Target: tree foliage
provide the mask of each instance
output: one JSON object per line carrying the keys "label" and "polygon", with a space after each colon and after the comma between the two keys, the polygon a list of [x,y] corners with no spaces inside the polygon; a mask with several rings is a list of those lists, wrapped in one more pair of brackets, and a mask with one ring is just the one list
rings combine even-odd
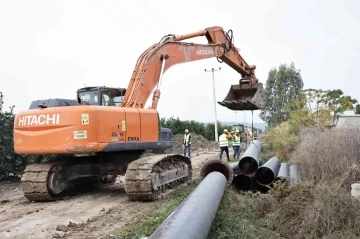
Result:
{"label": "tree foliage", "polygon": [[27,162],[27,156],[23,155],[19,155],[14,152],[13,137],[13,125],[15,116],[13,112],[14,106],[10,107],[9,111],[3,111],[3,107],[4,99],[3,95],[0,91],[0,180],[7,177],[11,174],[15,176],[24,169]]}
{"label": "tree foliage", "polygon": [[332,113],[333,119],[333,123],[336,125],[338,121],[340,115],[344,114],[347,111],[351,111],[355,110],[355,105],[358,101],[350,96],[344,95],[343,91],[339,89],[335,89],[337,90],[326,91],[326,92],[322,100],[327,106],[328,108]]}
{"label": "tree foliage", "polygon": [[[191,132],[193,132],[204,137],[209,140],[215,140],[215,127],[214,123],[204,124],[204,123],[192,120],[190,122],[189,120],[183,121],[178,118],[171,117],[167,119],[162,117],[160,122],[162,127],[169,128],[175,136],[175,134],[183,134],[185,130],[186,129],[187,129]],[[221,135],[223,131],[225,128],[229,129],[229,126],[223,125],[219,122],[218,123],[218,135]]]}
{"label": "tree foliage", "polygon": [[298,98],[303,87],[303,83],[301,75],[300,70],[296,69],[294,63],[291,63],[289,67],[285,64],[281,64],[278,68],[274,68],[269,71],[268,78],[266,82],[265,95],[265,100],[266,102],[265,107],[262,111],[261,109],[260,118],[268,123],[269,127],[277,125],[288,120],[290,116],[289,113],[284,108],[293,100]]}
{"label": "tree foliage", "polygon": [[298,99],[293,100],[286,108],[286,109],[290,116],[289,123],[293,125],[297,125],[299,127],[326,126],[333,124],[336,124],[339,117],[341,115],[346,111],[355,110],[356,99],[353,99],[349,96],[344,95],[342,91],[338,89],[334,90],[306,89],[301,92]]}
{"label": "tree foliage", "polygon": [[299,98],[292,101],[286,108],[286,109],[290,116],[289,123],[293,128],[298,127],[326,126],[331,124],[332,120],[331,112],[327,105],[325,101],[323,100],[327,92],[323,90],[313,89],[305,89],[300,92]]}
{"label": "tree foliage", "polygon": [[354,112],[356,114],[360,114],[360,104],[356,104]]}

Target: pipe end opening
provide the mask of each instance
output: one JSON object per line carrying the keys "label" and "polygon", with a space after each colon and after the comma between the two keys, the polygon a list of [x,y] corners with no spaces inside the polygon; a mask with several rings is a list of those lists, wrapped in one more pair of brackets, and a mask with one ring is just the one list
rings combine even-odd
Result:
{"label": "pipe end opening", "polygon": [[203,165],[203,166],[200,173],[202,179],[203,179],[210,173],[215,171],[218,172],[222,173],[225,177],[227,181],[228,184],[232,184],[231,183],[233,179],[233,173],[232,169],[226,162],[218,160],[211,160]]}
{"label": "pipe end opening", "polygon": [[241,174],[234,177],[232,183],[237,190],[240,191],[248,191],[252,189],[253,187],[253,183],[252,179],[248,176],[246,176]]}
{"label": "pipe end opening", "polygon": [[252,175],[257,171],[258,167],[258,163],[254,158],[250,157],[245,157],[240,160],[238,165],[239,168],[239,172],[247,176]]}
{"label": "pipe end opening", "polygon": [[274,181],[275,177],[275,176],[271,169],[264,167],[258,169],[255,175],[256,180],[258,183],[259,184],[265,186],[263,185],[268,185],[272,183]]}

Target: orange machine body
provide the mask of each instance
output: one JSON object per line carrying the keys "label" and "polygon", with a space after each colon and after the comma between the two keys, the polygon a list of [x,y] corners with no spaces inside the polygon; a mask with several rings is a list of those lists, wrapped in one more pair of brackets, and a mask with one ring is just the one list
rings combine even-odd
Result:
{"label": "orange machine body", "polygon": [[159,148],[163,147],[167,148],[173,141],[165,141],[159,142],[159,117],[158,112],[154,109],[141,109],[117,107],[89,106],[70,106],[66,107],[60,107],[29,110],[16,114],[14,125],[14,148],[16,153],[23,154],[67,154],[105,152]]}

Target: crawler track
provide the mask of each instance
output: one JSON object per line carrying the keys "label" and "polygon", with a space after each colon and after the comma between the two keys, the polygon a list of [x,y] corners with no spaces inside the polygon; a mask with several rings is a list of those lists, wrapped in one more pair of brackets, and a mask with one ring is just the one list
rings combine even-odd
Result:
{"label": "crawler track", "polygon": [[33,164],[26,167],[24,174],[21,179],[22,183],[22,189],[26,198],[32,201],[48,201],[53,199],[53,197],[50,193],[48,189],[48,182],[49,174],[53,166],[57,164],[49,164],[45,163],[43,164]]}
{"label": "crawler track", "polygon": [[125,190],[130,200],[135,201],[154,201],[169,188],[185,183],[191,180],[192,174],[192,168],[190,158],[177,154],[169,154],[165,155],[151,155],[131,162],[128,166],[125,177]]}

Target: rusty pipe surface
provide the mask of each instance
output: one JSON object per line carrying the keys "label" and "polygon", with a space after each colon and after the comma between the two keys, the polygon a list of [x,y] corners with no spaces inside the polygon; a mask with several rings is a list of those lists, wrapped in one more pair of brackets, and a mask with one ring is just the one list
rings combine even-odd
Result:
{"label": "rusty pipe surface", "polygon": [[300,182],[301,178],[300,179],[300,174],[296,165],[291,165],[289,168],[289,175],[290,181],[290,185],[293,185],[299,182]]}
{"label": "rusty pipe surface", "polygon": [[273,157],[267,161],[264,165],[260,166],[256,172],[255,177],[258,184],[263,186],[271,184],[275,179],[278,173],[278,172],[280,165],[280,161],[277,157]]}
{"label": "rusty pipe surface", "polygon": [[231,184],[231,183],[233,179],[233,171],[229,164],[224,161],[219,160],[215,159],[217,160],[213,160],[209,161],[202,166],[200,173],[202,179],[203,179],[210,173],[215,171],[218,172],[222,173],[225,177],[228,185]]}
{"label": "rusty pipe surface", "polygon": [[288,178],[288,168],[287,163],[281,163],[280,167],[278,171],[278,173],[276,177],[276,180],[284,180]]}
{"label": "rusty pipe surface", "polygon": [[239,170],[240,173],[247,176],[251,176],[254,175],[258,168],[260,163],[261,142],[258,140],[253,140],[249,146],[244,153],[238,164]]}
{"label": "rusty pipe surface", "polygon": [[157,229],[150,235],[149,239],[171,239],[175,238],[180,239],[206,239],[210,230],[212,223],[217,211],[227,185],[229,181],[228,177],[232,177],[232,172],[230,166],[222,161],[216,160],[216,162],[211,161],[204,165],[201,171],[204,178],[191,194],[179,205]]}

